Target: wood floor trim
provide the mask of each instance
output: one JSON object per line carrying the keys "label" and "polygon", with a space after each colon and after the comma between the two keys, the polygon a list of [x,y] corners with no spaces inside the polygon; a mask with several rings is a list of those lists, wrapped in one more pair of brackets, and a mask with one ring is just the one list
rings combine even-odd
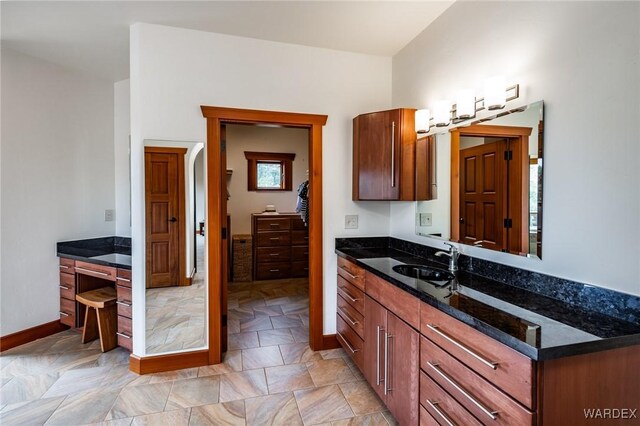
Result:
{"label": "wood floor trim", "polygon": [[139,357],[133,354],[130,357],[129,368],[131,371],[141,375],[153,373],[177,370],[204,366],[209,364],[209,350],[196,351],[181,353],[163,355]]}
{"label": "wood floor trim", "polygon": [[49,336],[68,329],[69,327],[61,323],[60,320],[55,320],[50,322],[46,323],[20,331],[4,336],[0,337],[0,352],[11,349],[18,346]]}

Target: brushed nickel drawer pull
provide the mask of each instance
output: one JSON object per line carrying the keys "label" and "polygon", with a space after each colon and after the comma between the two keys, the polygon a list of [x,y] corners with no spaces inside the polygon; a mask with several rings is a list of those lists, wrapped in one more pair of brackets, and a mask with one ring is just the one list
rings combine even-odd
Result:
{"label": "brushed nickel drawer pull", "polygon": [[376,386],[380,386],[380,332],[383,328],[378,325],[377,327],[376,325]]}
{"label": "brushed nickel drawer pull", "polygon": [[495,421],[497,413],[499,412],[491,410],[486,407],[467,392],[458,384],[438,367],[438,364],[427,361],[427,364],[437,373],[452,386],[457,390],[471,402],[475,405],[488,416]]}
{"label": "brushed nickel drawer pull", "polygon": [[76,265],[76,271],[87,272],[97,274],[103,276],[110,276],[110,274],[94,270],[82,268],[83,267],[77,267]]}
{"label": "brushed nickel drawer pull", "polygon": [[280,270],[278,269],[270,269],[269,272],[280,272]]}
{"label": "brushed nickel drawer pull", "polygon": [[388,381],[389,372],[388,361],[389,346],[388,342],[389,338],[390,335],[386,332],[385,333],[384,358],[385,356],[384,364],[384,395],[387,395],[390,390],[387,385]]}
{"label": "brushed nickel drawer pull", "polygon": [[343,309],[339,308],[338,308],[339,310],[346,319],[354,326],[358,324],[359,322],[352,319]]}
{"label": "brushed nickel drawer pull", "polygon": [[279,228],[280,226],[280,224],[278,223],[270,223],[269,226],[273,228]]}
{"label": "brushed nickel drawer pull", "polygon": [[59,311],[59,314],[64,316],[67,317],[72,315],[62,311]]}
{"label": "brushed nickel drawer pull", "polygon": [[129,303],[122,301],[118,300],[117,299],[116,304],[119,305],[127,307],[131,307],[132,305],[133,304],[129,302]]}
{"label": "brushed nickel drawer pull", "polygon": [[395,121],[393,123],[392,121],[391,140],[391,187],[395,187],[396,186],[395,179],[395,126],[396,128]]}
{"label": "brushed nickel drawer pull", "polygon": [[71,288],[66,286],[60,285],[59,284],[59,288],[66,290],[70,290]]}
{"label": "brushed nickel drawer pull", "polygon": [[456,346],[475,358],[487,366],[493,369],[497,369],[498,363],[490,361],[481,356],[474,351],[468,348],[459,342],[450,337],[446,334],[438,330],[438,326],[430,324],[427,324],[427,327],[434,332]]}
{"label": "brushed nickel drawer pull", "polygon": [[351,278],[354,279],[354,280],[358,278],[358,276],[353,275],[351,272],[342,266],[339,267]]}
{"label": "brushed nickel drawer pull", "polygon": [[350,351],[354,354],[359,351],[358,349],[354,349],[347,339],[338,331],[338,335],[342,338]]}
{"label": "brushed nickel drawer pull", "polygon": [[358,299],[352,296],[342,288],[340,288],[346,297],[350,299],[351,301],[351,302],[355,303]]}
{"label": "brushed nickel drawer pull", "polygon": [[116,284],[116,287],[120,288],[125,289],[128,291],[130,291],[129,289],[131,288],[127,286],[121,286],[123,285]]}
{"label": "brushed nickel drawer pull", "polygon": [[133,338],[131,337],[133,336],[130,336],[124,333],[118,332],[116,332],[117,335],[124,338],[129,339]]}
{"label": "brushed nickel drawer pull", "polygon": [[445,421],[448,426],[456,426],[456,424],[446,415],[438,408],[439,402],[433,402],[427,398],[427,402],[436,413]]}
{"label": "brushed nickel drawer pull", "polygon": [[59,267],[64,269],[68,269],[71,267],[64,265],[59,265]]}
{"label": "brushed nickel drawer pull", "polygon": [[117,277],[117,280],[123,281],[125,282],[129,282],[130,284],[131,280],[129,279],[124,278],[120,277]]}
{"label": "brushed nickel drawer pull", "polygon": [[270,253],[269,256],[276,257],[281,255],[278,253]]}
{"label": "brushed nickel drawer pull", "polygon": [[269,238],[271,241],[276,241],[280,239],[279,237],[273,237]]}

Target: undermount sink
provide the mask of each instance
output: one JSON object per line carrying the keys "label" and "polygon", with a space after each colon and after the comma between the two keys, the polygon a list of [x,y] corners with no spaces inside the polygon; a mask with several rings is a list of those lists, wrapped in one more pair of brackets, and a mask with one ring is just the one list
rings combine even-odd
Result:
{"label": "undermount sink", "polygon": [[449,281],[454,279],[454,274],[448,271],[433,268],[422,265],[402,264],[404,265],[397,265],[392,268],[394,271],[402,275],[413,278],[429,281]]}

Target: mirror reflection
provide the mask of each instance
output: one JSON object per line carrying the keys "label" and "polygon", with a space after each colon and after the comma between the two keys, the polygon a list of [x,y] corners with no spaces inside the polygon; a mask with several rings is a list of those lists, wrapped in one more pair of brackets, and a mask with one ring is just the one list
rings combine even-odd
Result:
{"label": "mirror reflection", "polygon": [[426,165],[421,184],[431,199],[416,203],[416,234],[519,255],[542,258],[542,175],[543,153],[543,102],[539,101],[522,108],[515,109],[460,127],[419,140],[419,146],[426,154],[420,158]]}
{"label": "mirror reflection", "polygon": [[144,149],[145,191],[145,240],[146,265],[145,272],[146,294],[146,354],[153,354],[206,348],[205,304],[206,294],[206,274],[204,258],[205,237],[204,232],[204,143],[146,140]]}

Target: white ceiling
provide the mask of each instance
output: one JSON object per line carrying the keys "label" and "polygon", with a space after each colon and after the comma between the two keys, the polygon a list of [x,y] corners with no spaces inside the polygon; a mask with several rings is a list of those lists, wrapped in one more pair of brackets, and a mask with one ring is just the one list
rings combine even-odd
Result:
{"label": "white ceiling", "polygon": [[424,1],[415,1],[213,1],[0,1],[2,45],[38,58],[113,81],[125,80],[129,75],[129,25],[136,22],[152,23],[268,40],[378,55],[391,56],[399,51],[451,5],[453,1]]}

